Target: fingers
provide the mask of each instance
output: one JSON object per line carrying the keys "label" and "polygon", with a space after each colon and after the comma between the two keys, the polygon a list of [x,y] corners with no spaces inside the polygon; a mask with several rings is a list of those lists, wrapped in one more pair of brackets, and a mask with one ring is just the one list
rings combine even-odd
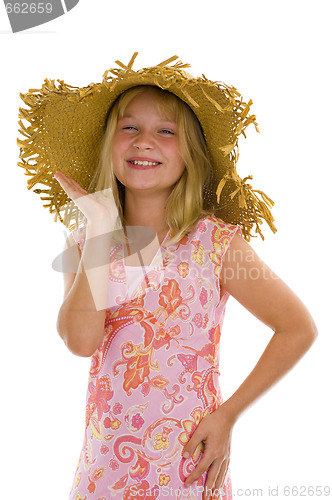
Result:
{"label": "fingers", "polygon": [[198,464],[194,471],[190,474],[184,483],[187,488],[206,471],[210,465],[212,461],[212,458],[205,452],[202,459]]}
{"label": "fingers", "polygon": [[78,188],[82,189],[80,185],[73,179],[71,177],[67,176],[62,172],[61,171],[57,171],[54,175],[54,177],[61,185],[63,184],[67,184],[78,187]]}
{"label": "fingers", "polygon": [[54,178],[58,181],[61,186],[71,199],[77,198],[77,191],[81,197],[82,195],[88,194],[75,180],[70,177],[66,176],[63,172],[59,171],[57,171],[54,176]]}
{"label": "fingers", "polygon": [[182,454],[184,458],[188,458],[193,455],[198,445],[204,446],[204,451],[202,459],[183,484],[188,487],[206,471],[206,479],[203,500],[207,500],[212,494],[213,490],[216,490],[216,498],[220,498],[220,492],[218,488],[223,485],[227,473],[230,454],[230,443],[232,426],[227,425],[223,425],[220,421],[219,413],[216,412],[206,415],[201,421],[197,428],[184,448]]}
{"label": "fingers", "polygon": [[207,476],[204,488],[203,499],[204,500],[209,500],[209,499],[213,492],[213,488],[215,483],[215,481],[218,476],[222,466],[224,462],[220,464],[220,461],[214,461],[211,465],[207,472]]}
{"label": "fingers", "polygon": [[223,486],[225,480],[229,465],[229,459],[226,459],[222,464],[218,473],[217,476],[214,487],[217,491],[218,490]]}
{"label": "fingers", "polygon": [[211,454],[209,459],[205,453],[204,458],[199,463],[194,471],[188,477],[184,484],[187,488],[207,470],[207,475],[202,500],[208,500],[212,494],[214,489],[218,490],[223,483],[228,469],[229,460],[225,458],[222,459],[218,458],[212,461]]}
{"label": "fingers", "polygon": [[[188,458],[192,456],[198,446],[202,449],[203,453],[203,457],[193,472],[189,475],[184,484],[188,487],[207,470],[210,465],[215,459],[217,455],[210,447],[207,442],[206,435],[202,428],[203,427],[198,426],[190,440],[185,446],[182,454],[184,458]],[[200,432],[201,427],[203,432]],[[204,419],[200,422],[203,423]]]}
{"label": "fingers", "polygon": [[54,178],[59,182],[64,183],[68,182],[74,179],[72,179],[61,171],[56,171],[54,175]]}
{"label": "fingers", "polygon": [[82,189],[80,185],[72,178],[68,176],[62,172],[61,171],[57,171],[54,175],[54,178],[60,182],[70,184],[79,188]]}

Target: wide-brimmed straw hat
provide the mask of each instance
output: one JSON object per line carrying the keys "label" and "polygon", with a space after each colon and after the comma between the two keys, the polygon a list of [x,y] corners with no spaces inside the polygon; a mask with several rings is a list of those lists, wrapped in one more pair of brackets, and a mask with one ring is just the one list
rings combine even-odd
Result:
{"label": "wide-brimmed straw hat", "polygon": [[[51,213],[56,213],[54,220],[59,219],[69,230],[76,229],[79,224],[79,211],[54,177],[55,171],[60,170],[80,184],[82,188],[87,190],[98,165],[101,144],[105,129],[105,121],[111,106],[119,95],[128,89],[140,85],[153,85],[173,93],[193,110],[202,128],[213,169],[213,175],[209,186],[204,195],[204,208],[211,211],[224,221],[233,224],[240,224],[245,238],[249,241],[253,229],[263,237],[260,226],[264,219],[272,231],[276,230],[270,209],[274,203],[264,192],[254,189],[247,182],[251,175],[242,178],[237,174],[236,165],[238,158],[238,138],[250,123],[258,130],[256,115],[248,115],[253,101],[245,102],[235,87],[209,80],[204,76],[195,78],[184,70],[190,66],[179,61],[171,65],[179,56],[175,56],[155,66],[135,71],[133,65],[137,52],[126,65],[116,60],[118,67],[105,72],[101,83],[94,83],[82,88],[67,85],[61,80],[45,80],[40,90],[30,89],[28,93],[20,95],[27,108],[20,108],[19,132],[24,138],[19,138],[20,156],[19,166],[25,168],[25,174],[30,177],[27,182],[29,190],[38,183],[42,188],[33,189],[35,193],[42,194],[41,198]],[[26,127],[21,119],[30,122]]]}

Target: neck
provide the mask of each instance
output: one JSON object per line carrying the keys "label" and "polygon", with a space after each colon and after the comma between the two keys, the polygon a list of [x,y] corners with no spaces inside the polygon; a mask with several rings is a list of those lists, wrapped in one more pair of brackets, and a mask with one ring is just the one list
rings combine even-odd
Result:
{"label": "neck", "polygon": [[165,218],[165,210],[167,199],[161,199],[161,197],[148,197],[145,195],[141,197],[134,196],[130,193],[126,193],[125,202],[125,208],[124,213],[125,225],[134,226],[145,226],[150,227],[156,231],[157,235],[166,235],[168,228]]}

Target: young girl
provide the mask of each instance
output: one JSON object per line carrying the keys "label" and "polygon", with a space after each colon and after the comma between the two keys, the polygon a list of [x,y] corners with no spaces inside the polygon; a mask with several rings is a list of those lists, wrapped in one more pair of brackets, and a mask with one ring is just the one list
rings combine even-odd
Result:
{"label": "young girl", "polygon": [[[55,134],[50,144],[58,151],[58,161],[48,168],[63,190],[84,215],[84,224],[69,235],[69,248],[78,252],[77,259],[69,261],[67,244],[64,252],[65,286],[64,300],[59,312],[57,328],[66,345],[74,354],[91,357],[86,410],[86,426],[83,446],[69,500],[150,499],[165,496],[177,498],[232,498],[229,464],[232,429],[240,414],[287,372],[308,349],[317,335],[315,324],[303,303],[262,261],[247,242],[255,222],[257,232],[263,218],[275,230],[268,206],[272,203],[262,191],[263,203],[235,170],[237,137],[255,117],[248,117],[250,104],[243,103],[235,89],[202,79],[194,79],[183,70],[184,65],[166,66],[173,58],[157,66],[136,72],[132,68],[134,56],[128,66],[118,63],[122,69],[111,71],[116,76],[98,85],[73,90],[61,83],[58,89],[48,80],[37,102],[62,98],[61,107],[43,110],[43,125],[53,115],[59,121],[62,113],[68,123],[66,144],[53,141],[56,134],[50,124],[46,135]],[[219,343],[225,308],[230,294],[275,333],[254,369],[234,394],[223,403],[219,382]],[[91,136],[97,131],[103,142],[92,154]],[[64,204],[53,182],[53,201],[57,209]],[[104,121],[106,127],[101,131],[98,123],[85,128],[87,119]],[[71,169],[66,162],[66,154],[76,157]],[[69,114],[62,111],[69,101],[74,110]]]}

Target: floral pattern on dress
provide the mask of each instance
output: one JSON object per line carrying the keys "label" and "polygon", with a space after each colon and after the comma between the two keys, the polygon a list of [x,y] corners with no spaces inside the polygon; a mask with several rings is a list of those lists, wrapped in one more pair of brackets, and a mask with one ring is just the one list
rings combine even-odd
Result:
{"label": "floral pattern on dress", "polygon": [[[191,457],[184,459],[181,452],[202,419],[221,405],[223,401],[219,383],[219,349],[225,308],[229,295],[219,284],[222,259],[234,235],[241,232],[240,227],[226,223],[211,214],[200,220],[192,231],[173,246],[161,245],[162,263],[148,269],[146,276],[132,296],[128,296],[127,280],[123,260],[123,249],[121,243],[110,252],[109,292],[115,299],[106,311],[104,338],[91,358],[87,393],[84,441],[72,487],[69,500],[153,499],[165,497],[196,500],[201,499],[207,473],[205,471],[188,489],[182,484],[203,457],[202,442]],[[218,500],[232,499],[231,479],[228,471]],[[76,242],[83,250],[85,227],[72,232]]]}

